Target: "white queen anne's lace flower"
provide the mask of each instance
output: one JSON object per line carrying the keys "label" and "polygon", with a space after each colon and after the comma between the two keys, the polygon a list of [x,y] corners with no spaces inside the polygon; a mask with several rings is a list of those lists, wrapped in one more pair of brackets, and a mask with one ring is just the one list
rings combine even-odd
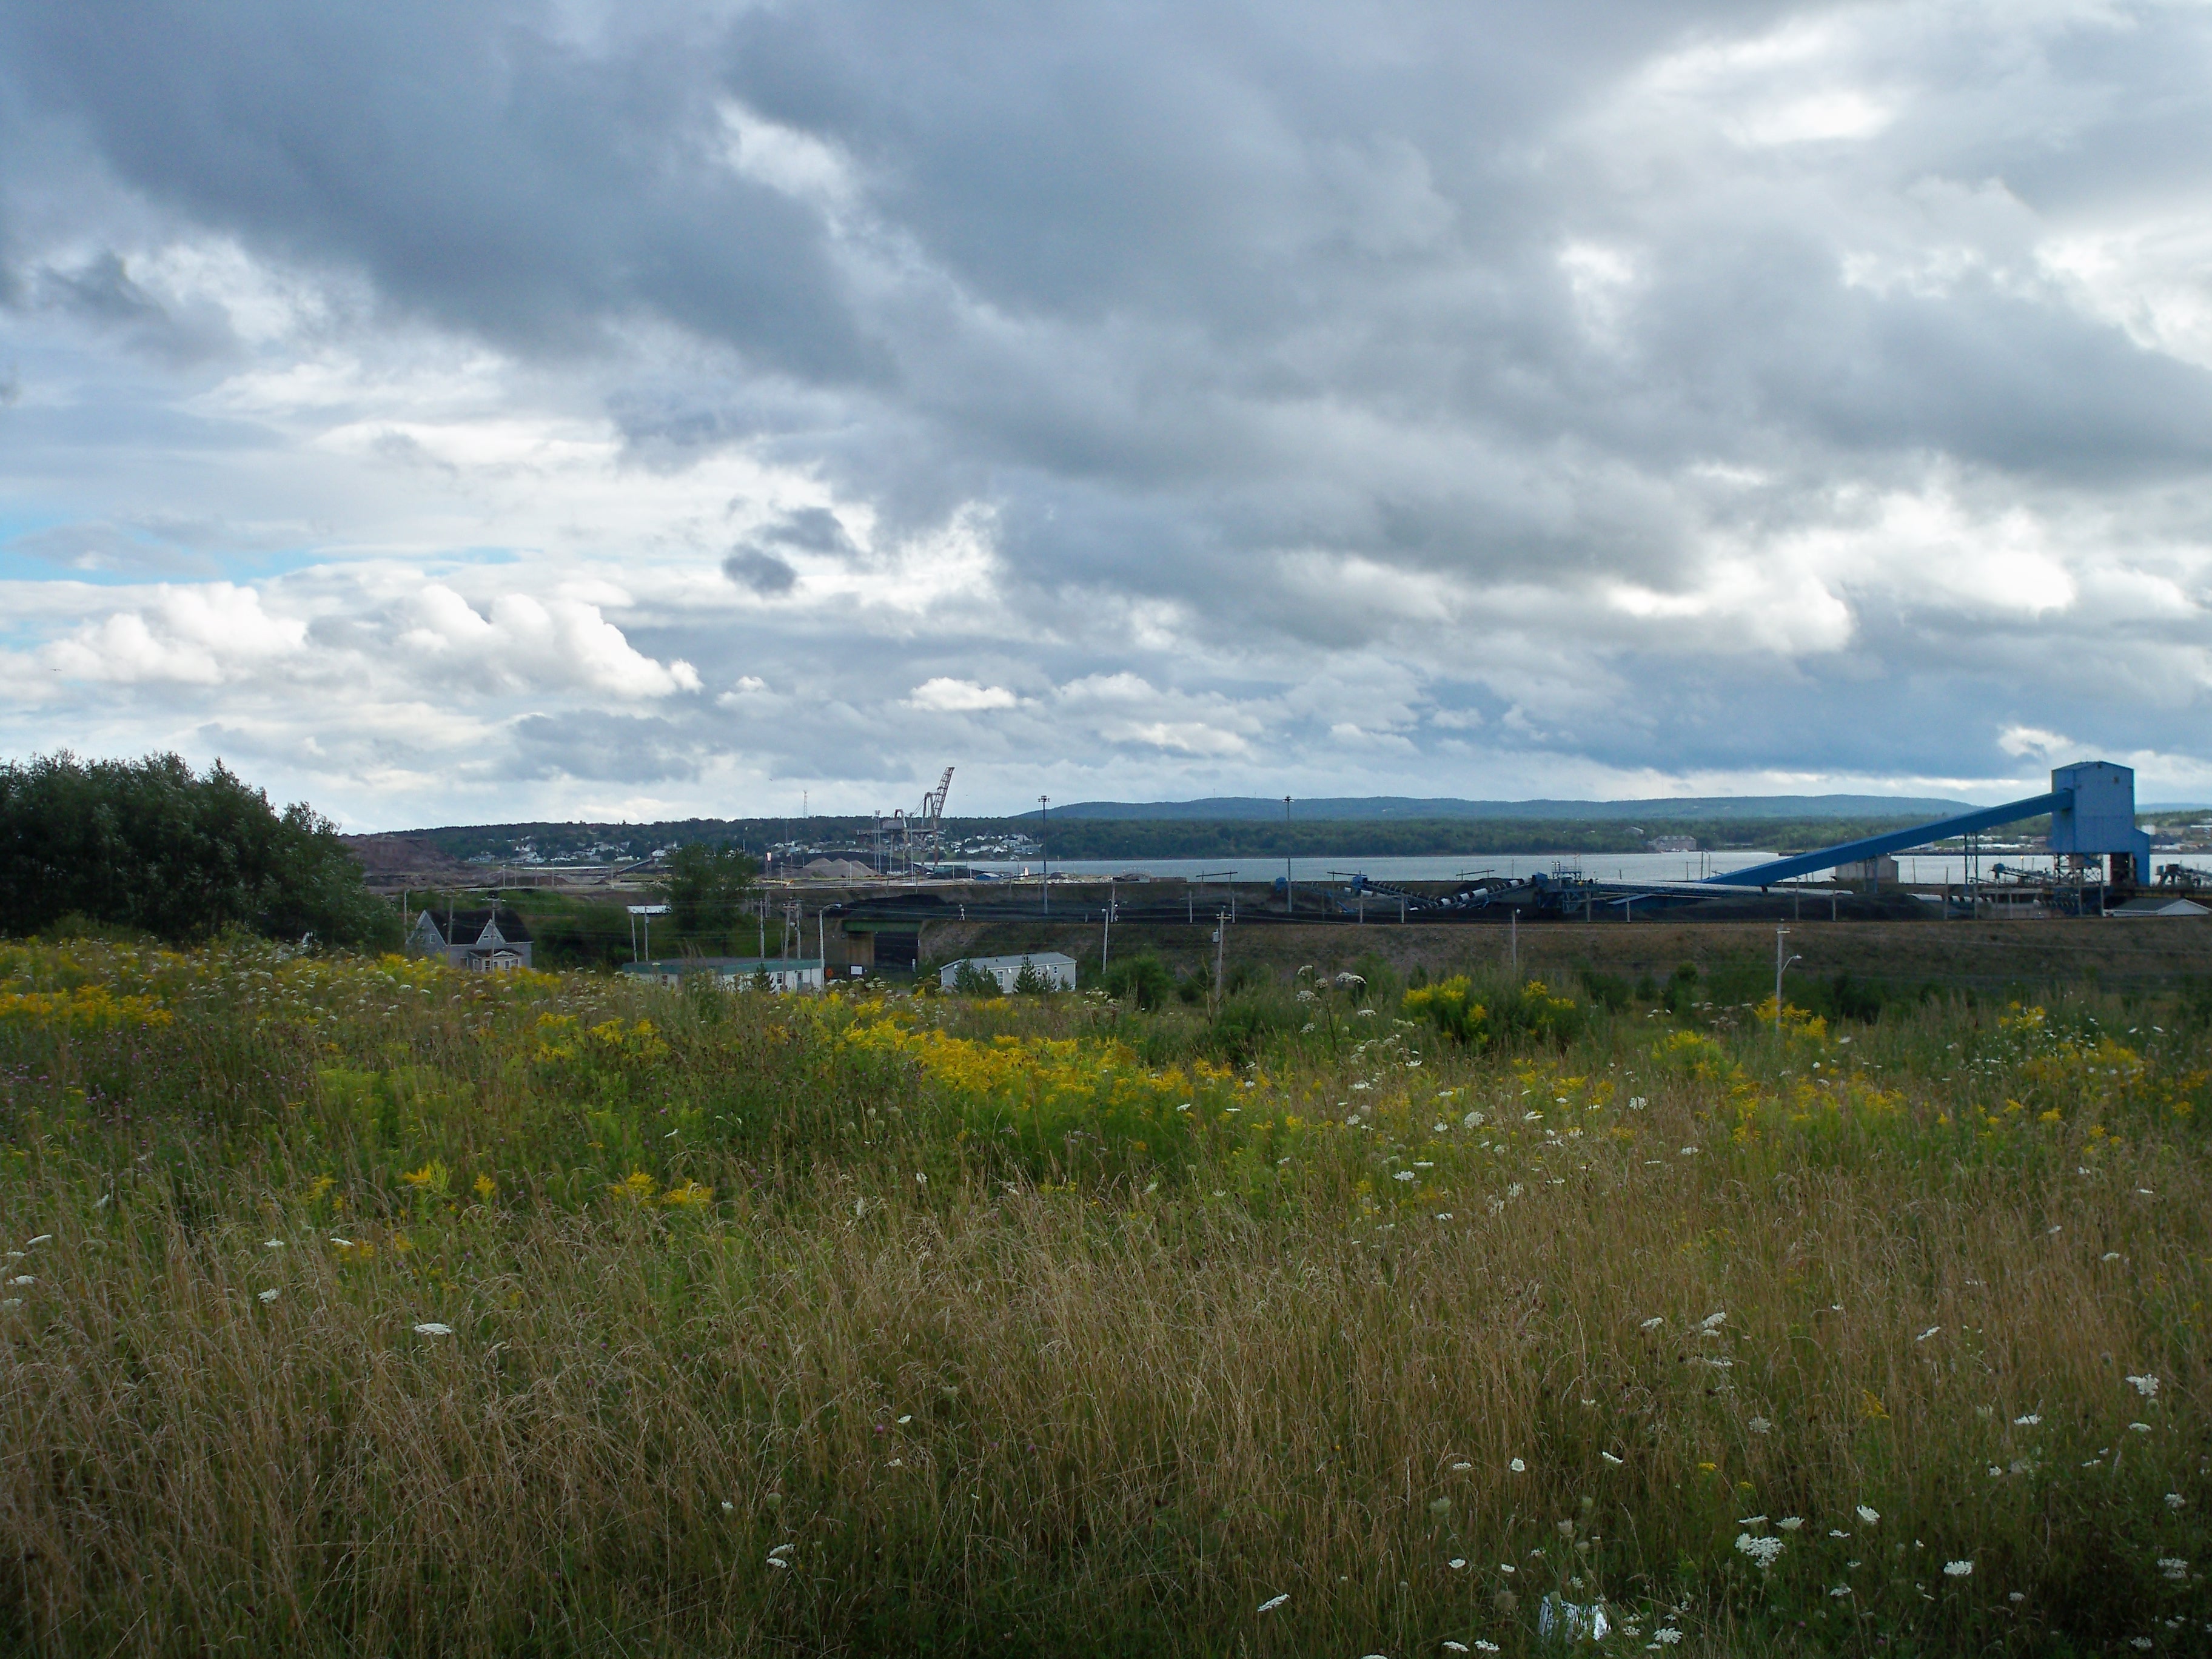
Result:
{"label": "white queen anne's lace flower", "polygon": [[1973,1569],[1973,1563],[1966,1559],[1946,1561],[1943,1569],[1945,1576],[1960,1579],[1972,1575]]}
{"label": "white queen anne's lace flower", "polygon": [[2145,1398],[2155,1398],[2160,1387],[2160,1379],[2154,1375],[2129,1375],[2124,1380],[2136,1389],[2139,1395]]}
{"label": "white queen anne's lace flower", "polygon": [[1784,1549],[1784,1541],[1778,1537],[1756,1535],[1747,1532],[1739,1534],[1734,1547],[1763,1569],[1771,1567]]}

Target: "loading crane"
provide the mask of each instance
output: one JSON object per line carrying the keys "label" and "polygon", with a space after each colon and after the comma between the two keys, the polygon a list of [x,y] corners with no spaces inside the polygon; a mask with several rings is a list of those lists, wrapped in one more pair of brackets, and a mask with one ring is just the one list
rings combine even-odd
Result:
{"label": "loading crane", "polygon": [[934,859],[942,855],[941,827],[943,812],[955,768],[949,764],[945,769],[935,790],[924,795],[919,817],[923,824],[930,856]]}
{"label": "loading crane", "polygon": [[942,856],[942,817],[955,767],[946,766],[935,789],[926,793],[915,811],[896,809],[887,822],[879,812],[875,816],[872,833],[877,862],[888,875],[902,859],[907,873],[912,875],[920,862],[933,863]]}

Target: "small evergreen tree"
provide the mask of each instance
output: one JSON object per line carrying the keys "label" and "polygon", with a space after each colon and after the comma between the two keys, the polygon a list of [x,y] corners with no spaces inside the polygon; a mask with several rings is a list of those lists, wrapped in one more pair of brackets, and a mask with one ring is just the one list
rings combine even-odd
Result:
{"label": "small evergreen tree", "polygon": [[980,968],[971,960],[963,960],[959,965],[955,975],[953,988],[959,994],[974,996],[994,997],[1002,994],[1002,988],[994,975]]}

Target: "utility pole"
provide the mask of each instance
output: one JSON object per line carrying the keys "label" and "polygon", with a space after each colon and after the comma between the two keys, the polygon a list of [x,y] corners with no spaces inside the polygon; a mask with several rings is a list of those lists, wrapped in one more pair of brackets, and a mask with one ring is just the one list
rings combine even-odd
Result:
{"label": "utility pole", "polygon": [[1214,1012],[1218,1018],[1224,994],[1223,980],[1226,929],[1228,923],[1228,911],[1217,908],[1216,927],[1213,936],[1216,950],[1215,970],[1212,988]]}
{"label": "utility pole", "polygon": [[1285,885],[1286,915],[1295,914],[1295,897],[1291,860],[1291,811],[1292,798],[1287,794],[1284,799],[1285,830]]}
{"label": "utility pole", "polygon": [[1101,970],[1103,974],[1108,965],[1110,945],[1110,931],[1114,913],[1114,878],[1109,877],[1109,898],[1104,915],[1102,940]]}
{"label": "utility pole", "polygon": [[1048,832],[1048,797],[1040,794],[1040,830],[1041,882],[1043,915],[1049,916],[1049,870]]}
{"label": "utility pole", "polygon": [[1520,979],[1518,965],[1517,944],[1517,909],[1509,911],[1509,942],[1510,974],[1516,987]]}

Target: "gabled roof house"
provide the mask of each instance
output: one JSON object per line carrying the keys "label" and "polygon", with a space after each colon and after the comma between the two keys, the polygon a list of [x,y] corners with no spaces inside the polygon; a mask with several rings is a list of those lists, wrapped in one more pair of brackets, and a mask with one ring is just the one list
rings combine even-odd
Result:
{"label": "gabled roof house", "polygon": [[532,967],[532,940],[526,926],[517,913],[501,905],[485,909],[436,911],[422,909],[406,941],[407,955],[438,957],[453,967],[479,971],[502,971]]}

